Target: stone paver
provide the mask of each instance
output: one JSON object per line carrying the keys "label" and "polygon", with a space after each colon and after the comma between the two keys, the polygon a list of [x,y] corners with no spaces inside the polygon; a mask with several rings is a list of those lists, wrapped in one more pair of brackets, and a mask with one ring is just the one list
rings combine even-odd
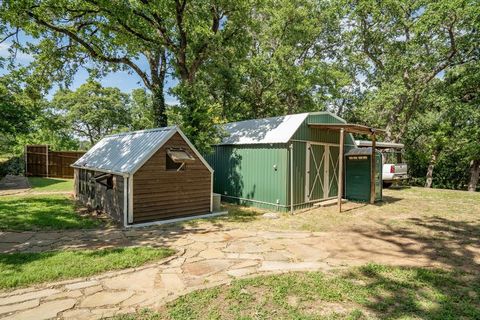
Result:
{"label": "stone paver", "polygon": [[120,292],[114,291],[101,291],[85,298],[79,306],[89,308],[102,306],[115,305],[131,297],[133,294],[132,292],[124,291]]}
{"label": "stone paver", "polygon": [[39,299],[33,299],[35,300],[30,300],[14,304],[4,305],[5,306],[0,306],[0,314],[3,314],[22,310],[26,309],[30,309],[39,305]]}
{"label": "stone paver", "polygon": [[20,312],[5,318],[9,320],[39,320],[50,319],[55,317],[61,312],[67,310],[71,308],[75,305],[76,301],[75,299],[64,299],[62,300],[57,300],[44,303],[39,306],[32,309]]}
{"label": "stone paver", "polygon": [[229,282],[235,278],[253,275],[295,271],[323,270],[372,262],[407,265],[428,266],[440,265],[428,256],[428,250],[424,250],[424,244],[413,241],[408,244],[410,251],[405,253],[406,240],[385,241],[351,232],[328,233],[255,231],[251,230],[225,230],[212,226],[209,230],[186,226],[181,230],[152,228],[125,230],[112,229],[106,230],[67,231],[54,233],[0,233],[0,247],[3,252],[16,252],[36,250],[51,250],[63,248],[100,248],[105,246],[132,245],[168,246],[177,250],[177,255],[164,261],[133,269],[110,272],[87,278],[41,285],[34,288],[27,288],[0,293],[0,318],[11,319],[96,319],[146,308],[157,308],[166,302],[193,290]]}
{"label": "stone paver", "polygon": [[47,297],[51,295],[56,294],[60,292],[60,290],[56,289],[44,289],[46,290],[34,291],[16,295],[6,296],[1,296],[0,299],[0,305],[4,305],[16,303],[30,300],[38,298]]}

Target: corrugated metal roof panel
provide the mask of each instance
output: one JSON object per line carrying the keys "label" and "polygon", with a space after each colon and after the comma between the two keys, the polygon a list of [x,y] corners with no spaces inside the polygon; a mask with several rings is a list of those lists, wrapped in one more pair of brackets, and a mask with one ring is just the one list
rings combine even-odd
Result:
{"label": "corrugated metal roof panel", "polygon": [[[372,151],[372,148],[370,147],[368,148],[355,148],[350,150],[346,153],[345,154],[346,156],[359,155],[371,155]],[[378,149],[377,151],[376,149],[376,153],[379,153]]]}
{"label": "corrugated metal roof panel", "polygon": [[130,132],[107,136],[94,145],[88,152],[75,162],[72,166],[76,167],[101,170],[121,174],[129,174],[133,173],[160,147],[177,131],[177,127],[165,127],[154,129]]}
{"label": "corrugated metal roof panel", "polygon": [[287,143],[307,117],[309,113],[303,113],[301,114],[297,114],[275,117],[260,119],[256,119],[238,122],[229,123],[222,126],[223,130],[226,131],[227,135],[219,145],[254,144]]}

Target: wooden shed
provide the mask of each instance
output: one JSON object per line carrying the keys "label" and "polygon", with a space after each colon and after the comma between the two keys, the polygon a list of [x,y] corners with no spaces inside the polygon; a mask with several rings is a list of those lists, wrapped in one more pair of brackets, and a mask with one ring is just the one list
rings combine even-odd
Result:
{"label": "wooden shed", "polygon": [[177,126],[117,134],[105,137],[90,149],[87,153],[74,163],[75,198],[87,206],[104,211],[125,226],[167,219],[206,214],[212,212],[212,200],[213,170]]}

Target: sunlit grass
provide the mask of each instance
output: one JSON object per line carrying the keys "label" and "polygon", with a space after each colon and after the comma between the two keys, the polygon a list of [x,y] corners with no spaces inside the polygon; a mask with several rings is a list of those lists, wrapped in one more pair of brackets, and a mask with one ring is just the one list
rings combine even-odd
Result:
{"label": "sunlit grass", "polygon": [[160,312],[147,311],[116,317],[120,320],[183,319],[371,319],[480,319],[480,282],[478,275],[464,274],[453,271],[446,271],[435,269],[391,267],[380,265],[368,265],[363,267],[327,274],[320,272],[296,273],[268,276],[261,276],[249,279],[237,280],[231,284],[193,292],[166,305]]}
{"label": "sunlit grass", "polygon": [[31,196],[14,196],[0,197],[0,230],[44,230],[69,229],[92,228],[98,226],[100,222],[91,218],[81,216],[76,213],[74,201],[67,196],[63,195],[33,195]]}
{"label": "sunlit grass", "polygon": [[[292,215],[288,213],[281,213],[279,219],[266,219],[261,216],[266,210],[231,205],[227,205],[229,215],[212,218],[210,222],[229,227],[266,230],[319,231],[350,231],[360,229],[367,230],[387,226],[399,226],[411,228],[418,228],[414,219],[444,218],[453,221],[471,222],[477,220],[480,215],[480,193],[461,191],[412,187],[400,189],[384,189],[384,200],[373,205],[362,203],[349,202],[343,205],[343,212],[339,214],[336,206],[299,211]],[[196,223],[203,224],[203,220]]]}
{"label": "sunlit grass", "polygon": [[151,261],[162,259],[173,254],[174,250],[163,248],[136,247],[110,249],[73,251],[74,250],[45,252],[41,253],[0,253],[0,288],[11,288],[25,286],[39,283],[94,275],[105,271],[136,267]]}
{"label": "sunlit grass", "polygon": [[28,179],[30,184],[35,192],[73,192],[73,179],[46,178],[36,177],[29,177]]}

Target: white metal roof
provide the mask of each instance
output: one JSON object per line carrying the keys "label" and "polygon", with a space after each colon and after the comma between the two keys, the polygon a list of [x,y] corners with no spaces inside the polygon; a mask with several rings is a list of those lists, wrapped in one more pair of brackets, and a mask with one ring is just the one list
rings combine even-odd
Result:
{"label": "white metal roof", "polygon": [[226,145],[233,144],[259,144],[282,143],[287,143],[310,113],[302,113],[300,114],[296,114],[269,118],[248,120],[245,121],[229,123],[222,126],[227,136],[222,141],[220,144]]}
{"label": "white metal roof", "polygon": [[116,134],[105,137],[96,144],[86,153],[72,165],[74,167],[106,172],[123,175],[127,175],[135,173],[141,166],[177,132],[182,136],[196,155],[207,167],[212,172],[214,172],[196,149],[185,136],[181,130],[175,126]]}

